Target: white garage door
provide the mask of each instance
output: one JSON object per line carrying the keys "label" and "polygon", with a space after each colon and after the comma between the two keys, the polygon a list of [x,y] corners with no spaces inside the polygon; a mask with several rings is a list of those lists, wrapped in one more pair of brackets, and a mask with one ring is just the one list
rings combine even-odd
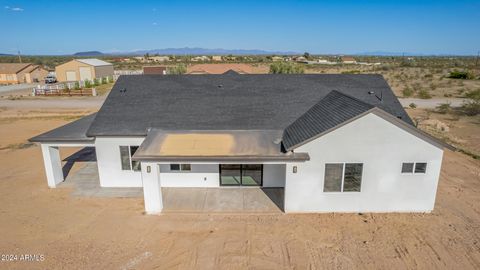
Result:
{"label": "white garage door", "polygon": [[76,77],[75,71],[66,71],[66,80],[69,81],[75,81],[77,80]]}
{"label": "white garage door", "polygon": [[92,80],[92,76],[90,67],[81,67],[79,68],[80,74],[80,80]]}

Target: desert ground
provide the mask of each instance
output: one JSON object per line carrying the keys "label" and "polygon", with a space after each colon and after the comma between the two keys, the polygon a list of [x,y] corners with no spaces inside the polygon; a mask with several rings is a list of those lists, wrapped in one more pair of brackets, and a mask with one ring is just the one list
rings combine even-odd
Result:
{"label": "desert ground", "polygon": [[[2,255],[34,254],[43,256],[41,261],[13,262],[0,261],[0,269],[312,269],[480,269],[480,263],[480,142],[480,117],[437,113],[434,109],[410,108],[406,110],[420,128],[457,146],[461,151],[445,152],[435,208],[432,213],[424,214],[287,214],[279,213],[265,214],[243,213],[166,213],[156,216],[144,215],[143,198],[98,198],[72,196],[73,187],[51,189],[47,187],[40,147],[27,142],[28,138],[98,110],[103,97],[63,98],[53,97],[49,98],[5,97],[0,100],[0,239],[0,250]],[[66,158],[79,149],[64,149],[61,157]],[[85,164],[77,161],[69,173],[80,170]]]}

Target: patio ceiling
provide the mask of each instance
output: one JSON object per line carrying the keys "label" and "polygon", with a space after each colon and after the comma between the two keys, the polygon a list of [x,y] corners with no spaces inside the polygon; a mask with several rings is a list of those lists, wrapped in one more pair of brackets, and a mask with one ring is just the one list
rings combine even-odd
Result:
{"label": "patio ceiling", "polygon": [[156,129],[151,129],[143,143],[135,153],[132,159],[146,161],[258,161],[305,161],[310,159],[307,153],[303,153],[283,152],[281,144],[282,131],[276,130],[216,130],[182,131],[171,131]]}

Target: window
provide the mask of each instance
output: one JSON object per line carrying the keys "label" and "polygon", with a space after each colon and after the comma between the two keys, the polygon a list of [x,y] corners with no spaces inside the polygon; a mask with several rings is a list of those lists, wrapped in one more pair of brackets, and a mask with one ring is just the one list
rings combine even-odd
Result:
{"label": "window", "polygon": [[415,166],[415,173],[426,173],[426,171],[427,163],[416,163]]}
{"label": "window", "polygon": [[141,171],[141,165],[140,161],[135,161],[131,159],[134,154],[137,150],[139,146],[120,146],[121,163],[122,169],[122,170],[126,170]]}
{"label": "window", "polygon": [[402,163],[402,168],[401,172],[404,173],[416,173],[414,174],[426,173],[426,171],[427,163],[423,162],[419,162],[415,163],[411,162],[409,163]]}
{"label": "window", "polygon": [[363,167],[363,163],[340,163],[336,164],[325,164],[324,192],[361,192],[361,184]]}
{"label": "window", "polygon": [[402,173],[413,173],[414,163],[403,163],[402,166]]}
{"label": "window", "polygon": [[170,170],[173,171],[191,171],[191,164],[170,164]]}

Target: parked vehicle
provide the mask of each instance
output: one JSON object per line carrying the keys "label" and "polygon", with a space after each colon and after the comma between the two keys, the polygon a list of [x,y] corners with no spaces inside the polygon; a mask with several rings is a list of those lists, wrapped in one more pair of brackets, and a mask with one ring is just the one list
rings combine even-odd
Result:
{"label": "parked vehicle", "polygon": [[56,83],[57,81],[56,77],[53,75],[47,75],[49,76],[45,77],[45,84],[47,84]]}

